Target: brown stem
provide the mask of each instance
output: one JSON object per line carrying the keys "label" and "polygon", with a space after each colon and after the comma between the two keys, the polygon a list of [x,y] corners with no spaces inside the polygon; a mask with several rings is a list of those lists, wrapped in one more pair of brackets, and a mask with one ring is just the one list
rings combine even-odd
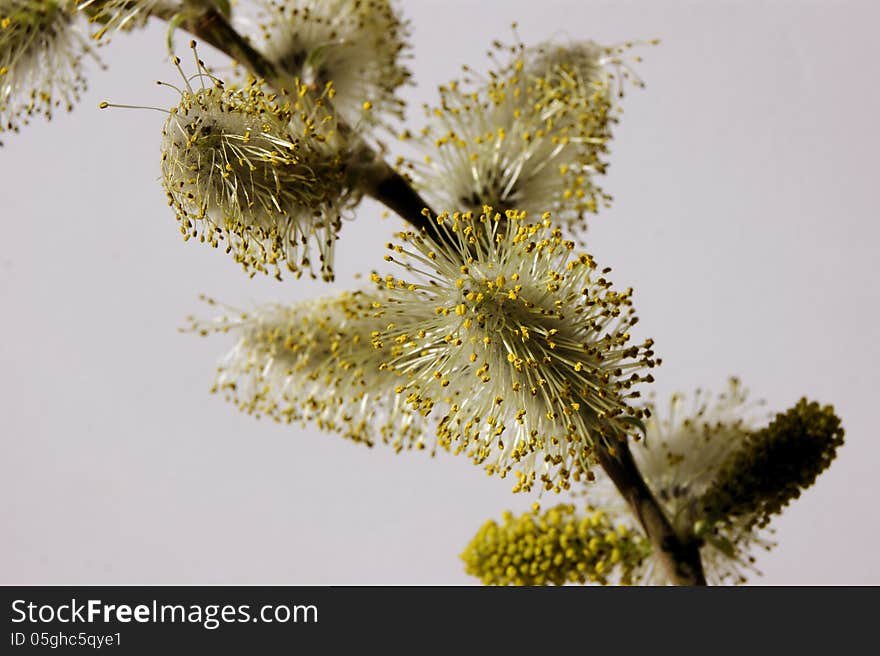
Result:
{"label": "brown stem", "polygon": [[654,495],[641,476],[625,438],[615,445],[613,455],[607,448],[600,446],[595,453],[600,464],[628,504],[640,523],[658,555],[671,581],[677,585],[706,585],[706,583],[699,552],[699,544],[693,540],[683,540],[677,533],[661,508]]}
{"label": "brown stem", "polygon": [[[377,157],[373,162],[359,171],[359,182],[365,193],[383,204],[418,229],[436,241],[448,239],[438,228],[437,224],[430,218],[436,216],[427,203],[405,178],[384,161]],[[370,149],[370,154],[375,156],[374,150]]]}

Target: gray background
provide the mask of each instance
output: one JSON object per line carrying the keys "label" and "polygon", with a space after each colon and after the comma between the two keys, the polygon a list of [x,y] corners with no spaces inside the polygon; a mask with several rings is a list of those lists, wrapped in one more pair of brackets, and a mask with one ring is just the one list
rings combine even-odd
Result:
{"label": "gray background", "polygon": [[[371,450],[316,431],[255,421],[208,393],[216,360],[231,342],[177,334],[187,313],[212,314],[195,299],[203,292],[243,308],[266,301],[303,299],[331,291],[320,283],[247,279],[221,252],[182,241],[158,180],[161,114],[147,111],[97,111],[99,100],[170,107],[176,95],[152,82],[178,79],[164,56],[164,26],[157,23],[102,50],[110,70],[92,71],[90,91],[73,114],[8,137],[0,156],[3,236],[0,251],[0,440],[0,583],[278,583],[297,584],[470,583],[457,556],[480,523],[508,508],[526,510],[533,498],[509,494],[510,482],[488,477],[464,458]],[[654,387],[660,396],[701,386],[719,390],[734,373],[774,409],[784,409],[804,394],[835,405],[847,429],[847,443],[829,472],[776,522],[778,549],[758,557],[762,583],[880,583],[877,544],[878,389],[876,176],[878,140],[877,4],[866,2],[405,2],[403,11],[414,22],[414,70],[421,86],[408,90],[411,126],[421,125],[418,103],[436,98],[435,86],[455,76],[463,62],[484,66],[484,52],[492,38],[509,39],[513,19],[527,44],[553,36],[610,43],[661,36],[663,45],[643,51],[647,90],[630,94],[615,139],[607,185],[617,203],[592,223],[588,247],[602,265],[612,265],[617,286],[635,286],[643,336],[653,336],[665,361]],[[366,202],[339,242],[337,290],[352,285],[354,272],[372,269],[397,222]],[[202,56],[221,63],[206,47]]]}

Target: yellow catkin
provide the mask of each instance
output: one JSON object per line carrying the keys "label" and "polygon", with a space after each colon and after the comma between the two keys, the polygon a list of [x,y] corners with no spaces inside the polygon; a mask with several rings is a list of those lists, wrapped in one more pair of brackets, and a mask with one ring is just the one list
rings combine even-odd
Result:
{"label": "yellow catkin", "polygon": [[425,162],[411,164],[416,184],[436,207],[477,211],[487,204],[501,211],[515,209],[537,215],[551,209],[557,221],[572,230],[584,229],[587,216],[610,204],[611,197],[601,189],[599,180],[607,168],[606,159],[614,125],[618,119],[618,104],[623,79],[642,85],[625,60],[625,48],[605,48],[589,41],[561,46],[548,44],[527,48],[520,42],[508,47],[498,43],[492,55],[495,66],[487,78],[473,75],[440,87],[440,104],[424,107],[428,123],[416,142],[426,155]]}
{"label": "yellow catkin", "polygon": [[504,514],[500,523],[490,519],[477,533],[461,555],[467,573],[478,578],[486,585],[559,585],[569,583],[630,584],[649,550],[647,543],[636,533],[618,537],[606,515],[599,516],[599,521],[591,521],[578,512],[573,504],[559,504],[542,513],[537,506],[530,511],[517,516],[509,512]]}
{"label": "yellow catkin", "polygon": [[399,343],[401,349],[385,365],[404,375],[400,390],[412,406],[436,418],[439,441],[498,475],[516,474],[515,491],[528,491],[537,484],[550,491],[567,490],[573,477],[589,472],[592,448],[627,430],[627,420],[642,413],[631,401],[639,396],[638,385],[653,380],[649,370],[657,364],[652,341],[632,345],[629,329],[638,321],[632,306],[632,290],[615,291],[590,256],[581,255],[548,216],[533,223],[525,213],[509,210],[502,214],[486,206],[481,213],[444,213],[434,219],[444,237],[442,248],[420,233],[401,233],[401,244],[389,244],[394,265],[402,268],[401,277],[378,278],[375,291],[383,316],[394,326],[380,331],[383,341]]}
{"label": "yellow catkin", "polygon": [[232,333],[236,343],[222,360],[212,389],[245,413],[287,424],[313,423],[321,429],[370,446],[385,443],[397,451],[427,448],[424,418],[395,392],[396,377],[382,365],[400,348],[396,343],[382,341],[379,330],[388,324],[375,314],[372,296],[358,292],[300,302],[292,305],[267,305],[248,312],[228,310],[225,314],[211,321],[193,320],[188,330],[204,335]]}
{"label": "yellow catkin", "polygon": [[258,0],[255,30],[245,33],[257,43],[268,59],[292,77],[300,78],[307,84],[321,87],[333,81],[332,103],[344,121],[363,130],[378,124],[386,124],[389,117],[403,118],[404,103],[397,93],[412,75],[405,64],[409,51],[410,26],[389,0],[337,0],[331,3],[324,0]]}
{"label": "yellow catkin", "polygon": [[335,243],[343,212],[360,201],[360,193],[349,186],[345,172],[351,153],[347,139],[339,132],[324,89],[322,93],[297,83],[289,97],[269,94],[260,82],[252,80],[243,87],[228,87],[215,80],[213,84],[184,88],[179,104],[170,114],[163,129],[162,178],[170,205],[174,208],[183,238],[196,240],[224,250],[249,273],[263,272],[280,278],[283,272],[305,273],[332,281]]}
{"label": "yellow catkin", "polygon": [[70,111],[85,89],[84,59],[96,57],[75,20],[73,4],[58,0],[5,0],[0,6],[0,132],[16,132],[35,116],[41,115],[50,120],[57,111]]}

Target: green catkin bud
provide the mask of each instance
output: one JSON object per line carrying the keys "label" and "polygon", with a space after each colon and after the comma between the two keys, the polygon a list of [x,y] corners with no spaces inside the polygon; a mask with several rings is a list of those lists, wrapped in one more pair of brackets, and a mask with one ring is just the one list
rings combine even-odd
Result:
{"label": "green catkin bud", "polygon": [[814,483],[817,477],[830,465],[843,441],[844,432],[840,420],[834,413],[832,406],[821,406],[816,402],[808,402],[804,397],[791,409],[777,415],[770,425],[749,435],[741,448],[734,452],[721,467],[715,484],[705,492],[701,500],[708,524],[733,521],[744,522],[746,528],[767,526],[771,518]]}
{"label": "green catkin bud", "polygon": [[602,511],[594,511],[589,514],[578,513],[574,505],[560,504],[543,513],[536,503],[533,510],[517,516],[505,511],[501,525],[492,520],[484,524],[461,554],[468,574],[478,577],[486,585],[541,585],[594,582],[604,584],[616,582],[630,584],[636,571],[651,548],[640,535],[622,526],[615,528],[608,514]]}

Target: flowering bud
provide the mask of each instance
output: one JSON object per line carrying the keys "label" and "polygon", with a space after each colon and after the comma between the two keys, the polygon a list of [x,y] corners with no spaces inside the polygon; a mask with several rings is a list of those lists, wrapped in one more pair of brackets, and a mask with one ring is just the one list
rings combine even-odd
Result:
{"label": "flowering bud", "polygon": [[526,49],[521,43],[511,47],[495,44],[513,57],[511,61],[499,64],[486,81],[472,78],[440,87],[440,105],[424,108],[429,121],[415,143],[425,154],[424,161],[412,164],[415,183],[435,206],[475,211],[487,204],[498,210],[518,209],[535,215],[548,210],[570,229],[584,229],[584,215],[595,212],[612,199],[600,188],[597,178],[606,171],[605,158],[616,118],[614,72],[623,65],[614,51],[589,42],[562,47],[547,45]]}
{"label": "flowering bud", "polygon": [[591,451],[598,442],[612,443],[626,428],[626,421],[640,414],[627,403],[640,394],[633,390],[639,383],[654,380],[647,370],[656,365],[651,340],[633,346],[629,330],[637,321],[631,302],[632,290],[614,291],[606,277],[610,269],[599,269],[591,255],[574,253],[574,246],[548,218],[530,223],[521,212],[508,211],[505,217],[487,207],[482,214],[444,214],[436,218],[443,247],[419,233],[401,233],[402,244],[389,244],[387,259],[402,267],[401,276],[372,276],[382,293],[380,310],[390,326],[379,332],[382,342],[399,344],[401,350],[385,364],[402,378],[398,389],[416,410],[439,418],[438,437],[440,443],[502,477],[513,471],[519,480],[513,491],[529,491],[538,479],[545,489],[558,491],[569,487],[571,478],[590,477]]}
{"label": "flowering bud", "polygon": [[259,35],[253,34],[265,55],[289,74],[319,88],[331,81],[336,91],[333,103],[343,120],[353,126],[362,122],[371,123],[381,122],[387,114],[402,118],[404,103],[394,94],[411,75],[402,62],[406,55],[409,25],[397,15],[389,0],[294,0],[279,2],[265,0],[258,17]]}
{"label": "flowering bud", "polygon": [[205,335],[216,332],[233,334],[237,340],[220,365],[213,391],[221,394],[244,412],[286,423],[311,421],[323,430],[339,433],[348,438],[369,445],[385,443],[397,450],[425,447],[422,417],[408,408],[394,392],[392,379],[382,371],[382,362],[390,356],[390,349],[377,347],[370,336],[386,323],[375,315],[374,298],[358,292],[332,298],[316,299],[285,306],[268,305],[249,312],[234,312],[210,322],[194,321],[191,329]]}
{"label": "flowering bud", "polygon": [[360,196],[349,187],[347,177],[349,147],[324,99],[333,91],[329,86],[320,96],[299,84],[290,98],[270,95],[255,81],[242,88],[226,88],[214,78],[211,84],[182,90],[180,104],[171,111],[163,130],[162,174],[164,186],[179,221],[185,239],[196,238],[215,247],[223,246],[248,272],[272,273],[280,279],[282,267],[298,274],[313,271],[311,252],[317,250],[321,278],[332,281],[333,248],[343,212],[358,201]]}
{"label": "flowering bud", "polygon": [[87,86],[82,71],[82,59],[91,51],[75,23],[72,6],[65,2],[53,0],[0,0],[0,132],[17,130],[35,114],[41,114],[50,119],[57,108],[69,111]]}

